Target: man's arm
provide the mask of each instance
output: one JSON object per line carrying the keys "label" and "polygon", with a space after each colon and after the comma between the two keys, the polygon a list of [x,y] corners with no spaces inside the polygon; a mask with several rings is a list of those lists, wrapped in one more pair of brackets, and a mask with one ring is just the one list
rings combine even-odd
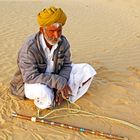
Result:
{"label": "man's arm", "polygon": [[71,65],[72,61],[71,63],[71,57],[70,46],[68,42],[67,43],[65,47],[66,47],[66,48],[64,52],[64,62],[62,67],[59,73],[59,75],[67,79],[67,82],[69,80],[71,69],[72,69]]}
{"label": "man's arm", "polygon": [[[67,43],[65,47],[66,48],[64,52],[64,62],[62,67],[59,73],[59,75],[66,78],[67,80],[68,81],[70,77],[70,73],[72,68],[71,63],[71,59],[70,46],[68,42]],[[56,104],[60,105],[63,101],[64,99],[68,99],[72,92],[70,86],[69,88],[68,82],[62,89],[57,91],[56,102]]]}
{"label": "man's arm", "polygon": [[37,83],[45,84],[49,86],[50,88],[54,88],[59,90],[63,89],[67,82],[66,78],[62,77],[64,76],[53,74],[47,74],[47,75],[44,73],[39,73],[38,68],[34,55],[31,51],[27,51],[27,52],[23,50],[21,50],[19,54],[19,60],[18,64],[22,74],[23,80],[26,83],[32,84]]}

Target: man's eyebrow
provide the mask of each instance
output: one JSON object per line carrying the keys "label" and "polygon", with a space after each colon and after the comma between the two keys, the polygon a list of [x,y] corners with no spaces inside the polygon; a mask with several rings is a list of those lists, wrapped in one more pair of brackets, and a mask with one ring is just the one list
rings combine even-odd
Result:
{"label": "man's eyebrow", "polygon": [[48,29],[48,31],[54,31],[54,29]]}
{"label": "man's eyebrow", "polygon": [[[48,29],[48,31],[55,31],[56,29]],[[58,28],[57,31],[58,29],[58,31],[62,29],[63,28]]]}

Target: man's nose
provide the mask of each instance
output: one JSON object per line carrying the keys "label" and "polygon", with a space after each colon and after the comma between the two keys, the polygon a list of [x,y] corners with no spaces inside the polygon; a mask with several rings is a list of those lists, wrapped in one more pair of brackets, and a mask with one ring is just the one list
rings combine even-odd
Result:
{"label": "man's nose", "polygon": [[56,30],[54,33],[54,37],[57,38],[59,37],[58,32]]}

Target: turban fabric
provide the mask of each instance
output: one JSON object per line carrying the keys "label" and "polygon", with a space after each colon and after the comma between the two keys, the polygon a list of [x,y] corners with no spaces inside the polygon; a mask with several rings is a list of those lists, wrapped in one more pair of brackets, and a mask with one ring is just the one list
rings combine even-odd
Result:
{"label": "turban fabric", "polygon": [[61,23],[63,26],[65,23],[67,18],[66,15],[61,8],[50,7],[50,8],[42,10],[38,15],[37,18],[38,22],[40,26],[48,26],[55,23]]}

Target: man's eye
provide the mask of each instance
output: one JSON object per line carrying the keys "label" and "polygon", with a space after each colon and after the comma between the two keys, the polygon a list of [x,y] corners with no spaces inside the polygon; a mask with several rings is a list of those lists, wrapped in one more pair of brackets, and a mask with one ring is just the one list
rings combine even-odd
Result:
{"label": "man's eye", "polygon": [[50,34],[51,33],[55,32],[53,30],[49,30]]}

